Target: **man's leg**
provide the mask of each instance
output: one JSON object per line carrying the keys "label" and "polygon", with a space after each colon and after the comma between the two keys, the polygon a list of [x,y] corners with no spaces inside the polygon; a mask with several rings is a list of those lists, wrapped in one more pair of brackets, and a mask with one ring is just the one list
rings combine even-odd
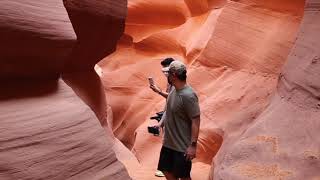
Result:
{"label": "man's leg", "polygon": [[178,179],[174,177],[172,173],[173,163],[174,165],[173,151],[170,149],[163,146],[161,149],[160,154],[158,166],[158,170],[163,171],[161,172],[165,175],[166,179],[171,180],[176,180]]}
{"label": "man's leg", "polygon": [[183,152],[177,152],[177,150],[174,154],[174,158],[173,173],[177,178],[178,176],[180,180],[191,180],[191,178],[190,174],[192,166],[192,162],[188,160],[186,160],[186,158]]}
{"label": "man's leg", "polygon": [[177,180],[177,179],[172,173],[165,171],[163,171],[164,174],[167,180]]}

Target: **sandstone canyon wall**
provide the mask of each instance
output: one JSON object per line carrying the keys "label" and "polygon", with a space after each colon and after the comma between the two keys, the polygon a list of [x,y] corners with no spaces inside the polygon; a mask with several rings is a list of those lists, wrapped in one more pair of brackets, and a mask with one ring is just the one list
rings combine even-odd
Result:
{"label": "sandstone canyon wall", "polygon": [[121,180],[130,178],[123,164],[119,162],[114,151],[116,140],[106,124],[106,105],[105,96],[99,76],[95,73],[93,66],[100,60],[115,50],[116,44],[124,30],[124,23],[127,11],[127,3],[123,0],[117,1],[107,0],[101,1],[71,0],[57,1],[47,0],[43,1],[3,0],[0,4],[0,75],[1,79],[0,100],[0,179],[6,180],[17,179],[117,179]]}
{"label": "sandstone canyon wall", "polygon": [[219,152],[215,158],[212,179],[307,179],[314,180],[320,178],[320,153],[319,131],[320,125],[319,119],[320,115],[320,73],[319,57],[320,53],[320,38],[318,35],[320,24],[318,20],[320,17],[320,5],[318,1],[314,0],[308,0],[305,7],[304,16],[297,38],[279,77],[276,91],[273,95],[270,105],[264,110],[244,132],[235,136],[226,138]]}
{"label": "sandstone canyon wall", "polygon": [[[279,74],[295,41],[304,10],[305,1],[301,0],[289,1],[257,1],[253,0],[227,1],[164,1],[130,0],[128,6],[128,14],[125,33],[118,45],[117,51],[99,63],[103,72],[102,77],[112,117],[109,121],[116,136],[134,152],[141,163],[151,175],[156,167],[159,149],[161,145],[161,138],[151,136],[146,131],[146,127],[154,123],[148,119],[153,113],[162,110],[165,100],[148,89],[147,76],[153,76],[163,89],[165,85],[165,80],[160,70],[160,60],[169,56],[177,58],[187,63],[189,70],[188,74],[189,82],[199,94],[202,112],[202,120],[199,141],[199,149],[193,172],[194,179],[202,179],[206,169],[211,163],[221,144],[223,144],[221,151],[227,153],[228,142],[234,139],[231,144],[253,125],[269,105],[276,92]],[[261,136],[262,141],[268,142],[272,141],[266,136]],[[215,177],[227,178],[236,178],[233,176],[220,176]],[[129,162],[127,166],[130,172],[131,167]],[[219,167],[223,160],[215,166]],[[141,179],[145,177],[136,175]]]}
{"label": "sandstone canyon wall", "polygon": [[[253,0],[163,0],[159,1],[147,0],[88,0],[41,1],[3,0],[0,4],[0,80],[0,179],[158,179],[154,177],[162,138],[147,134],[146,127],[156,122],[148,120],[155,112],[163,110],[165,100],[149,90],[147,76],[153,76],[160,87],[165,88],[166,81],[160,70],[160,61],[167,56],[183,60],[188,66],[188,81],[196,90],[200,98],[201,114],[202,118],[197,155],[193,165],[192,176],[194,180],[214,179],[319,179],[319,138],[319,62],[319,21],[319,3],[315,0],[271,0],[267,1]],[[94,70],[95,63],[99,63],[99,76]],[[297,35],[303,15],[302,27]]]}

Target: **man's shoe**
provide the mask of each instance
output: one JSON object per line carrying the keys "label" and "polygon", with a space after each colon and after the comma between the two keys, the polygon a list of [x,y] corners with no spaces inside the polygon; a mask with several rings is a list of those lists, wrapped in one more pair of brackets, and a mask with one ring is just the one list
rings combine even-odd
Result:
{"label": "man's shoe", "polygon": [[160,177],[164,177],[165,175],[159,170],[158,169],[155,173],[155,176]]}

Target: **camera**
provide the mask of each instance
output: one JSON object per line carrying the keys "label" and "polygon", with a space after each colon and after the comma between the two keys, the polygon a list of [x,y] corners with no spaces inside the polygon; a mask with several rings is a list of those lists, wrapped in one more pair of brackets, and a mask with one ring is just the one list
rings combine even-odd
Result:
{"label": "camera", "polygon": [[159,128],[153,126],[149,126],[148,128],[148,132],[156,136],[159,136],[160,135],[160,131]]}

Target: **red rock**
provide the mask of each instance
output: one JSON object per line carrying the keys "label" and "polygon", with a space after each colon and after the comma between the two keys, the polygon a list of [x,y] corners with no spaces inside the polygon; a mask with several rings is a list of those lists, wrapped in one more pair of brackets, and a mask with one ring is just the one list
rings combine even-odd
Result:
{"label": "red rock", "polygon": [[[158,160],[156,154],[161,144],[161,139],[146,133],[146,126],[155,123],[148,120],[149,116],[163,108],[164,99],[155,94],[148,88],[147,77],[152,75],[163,89],[165,85],[165,81],[160,71],[160,59],[170,56],[182,60],[188,64],[188,71],[189,82],[199,94],[201,103],[202,115],[197,162],[204,163],[209,166],[221,145],[228,146],[231,139],[240,137],[268,106],[277,86],[277,78],[294,43],[303,13],[304,1],[263,2],[257,1],[228,1],[226,5],[221,1],[178,1],[174,4],[172,1],[152,2],[140,0],[129,1],[129,11],[125,38],[118,46],[118,50],[113,54],[100,63],[103,73],[102,79],[105,85],[106,96],[113,113],[113,129],[115,134],[127,147],[132,148],[141,164],[148,172],[146,176],[135,174],[140,178],[148,179],[149,175],[154,173]],[[157,19],[150,20],[152,16],[138,18],[137,14],[144,8],[152,8],[155,12],[164,13],[161,20]],[[166,10],[171,11],[171,7],[162,11],[161,7],[166,3],[172,7],[176,6],[180,14],[169,19],[165,15]],[[196,168],[203,166],[195,166],[192,173],[193,177],[201,179],[206,178],[205,173]],[[132,163],[124,163],[128,169],[134,168]],[[266,138],[268,142],[274,140]],[[214,166],[219,166],[220,161]],[[192,7],[204,7],[192,9]],[[215,176],[211,172],[211,177]],[[129,17],[133,14],[134,18]],[[267,166],[272,168],[276,166]]]}
{"label": "red rock", "polygon": [[[114,151],[123,151],[124,147],[119,145],[115,148],[117,142],[108,125],[107,112],[107,104],[100,79],[93,69],[94,64],[114,51],[118,40],[123,32],[126,13],[126,1],[73,1],[69,0],[65,1],[66,10],[61,2],[48,1],[44,2],[32,1],[27,2],[18,0],[10,1],[0,1],[0,37],[2,42],[0,46],[0,80],[0,122],[1,126],[0,147],[0,179],[131,179],[127,171],[118,159],[119,153]],[[57,77],[62,74],[64,81]],[[72,18],[70,22],[68,15]]]}
{"label": "red rock", "polygon": [[123,165],[117,160],[116,155],[113,150],[114,141],[111,135],[104,130],[93,112],[62,80],[37,82],[11,83],[0,89],[0,121],[1,125],[0,138],[0,165],[1,169],[0,178],[4,180],[11,179],[101,179],[105,178],[110,179],[129,179],[128,175]]}
{"label": "red rock", "polygon": [[212,170],[212,179],[259,179],[263,178],[274,179],[318,179],[320,175],[319,170],[320,166],[319,161],[320,143],[318,139],[320,125],[319,118],[320,114],[316,104],[319,103],[320,77],[320,68],[319,64],[313,64],[312,59],[320,54],[320,38],[316,35],[320,26],[319,21],[317,21],[320,17],[318,12],[320,9],[315,0],[307,0],[304,15],[295,44],[291,50],[287,62],[284,66],[278,84],[276,91],[269,105],[252,124],[247,127],[245,131],[238,136],[234,136],[226,139],[215,159],[214,166]]}
{"label": "red rock", "polygon": [[15,77],[20,78],[52,76],[57,74],[62,71],[64,65],[67,61],[68,57],[72,51],[73,46],[76,44],[76,37],[67,13],[63,5],[62,1],[52,1],[48,0],[39,2],[39,1],[32,1],[16,0],[12,1],[8,0],[4,0],[0,2],[0,37],[1,41],[0,46],[0,76],[2,79]]}
{"label": "red rock", "polygon": [[[163,90],[167,82],[160,70],[160,60],[168,56],[183,60],[188,66],[188,81],[199,94],[202,119],[197,153],[192,172],[193,179],[319,179],[319,120],[319,39],[317,35],[319,27],[319,6],[316,0],[307,0],[305,9],[303,0],[262,1],[254,0],[164,0],[160,1],[146,0],[115,1],[111,0],[64,0],[65,10],[61,2],[24,2],[17,0],[0,2],[0,37],[5,43],[0,44],[0,77],[12,82],[8,86],[0,88],[0,119],[1,123],[0,150],[0,179],[68,179],[99,179],[103,177],[109,179],[158,179],[155,175],[162,137],[156,137],[147,133],[146,127],[155,123],[147,119],[156,112],[163,110],[165,100],[149,90],[147,77],[152,75]],[[50,77],[61,73],[63,80],[32,81],[28,78]],[[15,77],[28,79],[25,84],[11,79]],[[92,69],[99,62],[99,77]],[[299,34],[297,34],[304,12],[304,16]],[[126,13],[128,5],[128,17],[125,22]]]}
{"label": "red rock", "polygon": [[77,43],[73,50],[70,60],[66,65],[65,70],[66,72],[75,71],[81,71],[93,69],[95,64],[115,50],[115,45],[124,31],[124,25],[126,14],[126,0],[115,1],[111,0],[106,0],[102,1],[98,0],[63,0],[64,4],[67,10],[74,29],[77,36]]}

